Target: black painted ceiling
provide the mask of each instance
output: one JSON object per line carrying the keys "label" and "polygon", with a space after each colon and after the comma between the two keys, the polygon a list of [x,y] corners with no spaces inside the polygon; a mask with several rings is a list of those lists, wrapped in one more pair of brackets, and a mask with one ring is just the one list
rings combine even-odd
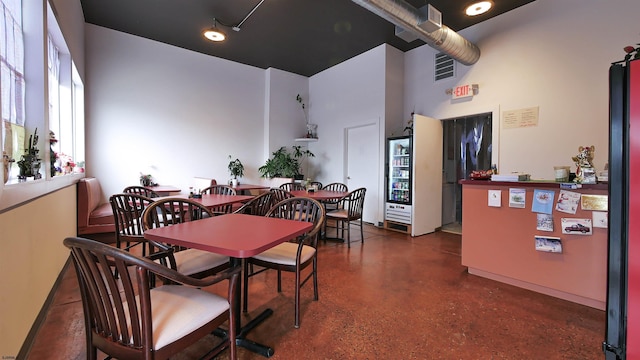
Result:
{"label": "black painted ceiling", "polygon": [[[394,25],[350,0],[265,0],[242,25],[239,32],[217,24],[228,36],[223,43],[214,43],[205,39],[201,34],[204,29],[212,26],[214,17],[223,23],[232,26],[237,26],[261,0],[81,0],[85,21],[89,23],[187,49],[206,54],[265,69],[271,67],[303,75],[310,76],[386,42],[404,52],[425,44],[420,39],[409,43],[394,35]],[[442,13],[442,23],[454,30],[458,31],[533,1],[529,0],[493,0],[495,7],[486,14],[470,18],[464,14],[464,10],[473,0],[406,0],[412,6],[419,8],[429,3]]]}

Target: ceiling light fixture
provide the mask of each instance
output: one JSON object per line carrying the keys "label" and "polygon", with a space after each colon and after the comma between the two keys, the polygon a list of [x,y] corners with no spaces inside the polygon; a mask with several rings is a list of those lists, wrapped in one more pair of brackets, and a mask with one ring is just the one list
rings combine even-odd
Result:
{"label": "ceiling light fixture", "polygon": [[222,31],[217,28],[216,24],[216,20],[214,17],[213,21],[213,25],[211,28],[207,29],[203,32],[203,36],[208,39],[215,42],[219,42],[225,40],[226,36]]}
{"label": "ceiling light fixture", "polygon": [[491,9],[493,5],[493,1],[482,1],[474,3],[468,6],[465,11],[468,16],[474,16],[479,15],[485,13]]}

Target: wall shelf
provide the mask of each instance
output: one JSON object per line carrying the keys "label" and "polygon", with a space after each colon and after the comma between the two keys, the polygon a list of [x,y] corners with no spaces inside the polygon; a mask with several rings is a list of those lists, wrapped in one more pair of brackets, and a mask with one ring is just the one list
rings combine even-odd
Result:
{"label": "wall shelf", "polygon": [[298,142],[317,142],[318,140],[318,138],[296,138],[295,141]]}

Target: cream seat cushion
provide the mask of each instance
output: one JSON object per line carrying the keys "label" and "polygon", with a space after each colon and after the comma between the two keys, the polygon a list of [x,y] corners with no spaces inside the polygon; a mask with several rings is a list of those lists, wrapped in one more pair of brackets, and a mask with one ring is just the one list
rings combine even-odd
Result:
{"label": "cream seat cushion", "polygon": [[[278,245],[257,255],[253,256],[254,259],[280,264],[295,266],[296,264],[296,258],[298,247],[297,243],[286,242]],[[310,246],[304,245],[302,249],[300,262],[303,263],[313,257],[316,251],[316,249]]]}
{"label": "cream seat cushion", "polygon": [[227,263],[228,264],[230,260],[227,256],[196,249],[186,249],[186,250],[175,252],[174,255],[176,262],[178,272],[187,275],[192,275]]}
{"label": "cream seat cushion", "polygon": [[229,304],[226,298],[198,289],[180,285],[164,285],[150,290],[153,328],[153,348],[157,350],[183,337],[206,324],[221,314],[229,310]]}

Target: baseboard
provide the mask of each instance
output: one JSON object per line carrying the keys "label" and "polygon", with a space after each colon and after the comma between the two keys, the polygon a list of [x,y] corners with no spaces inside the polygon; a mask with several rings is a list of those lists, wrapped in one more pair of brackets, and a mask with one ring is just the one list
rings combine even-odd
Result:
{"label": "baseboard", "polygon": [[69,256],[65,264],[61,270],[47,297],[26,338],[17,355],[16,359],[27,359],[30,351],[36,338],[37,334],[44,322],[46,318],[56,293],[69,266],[72,266],[71,257]]}

